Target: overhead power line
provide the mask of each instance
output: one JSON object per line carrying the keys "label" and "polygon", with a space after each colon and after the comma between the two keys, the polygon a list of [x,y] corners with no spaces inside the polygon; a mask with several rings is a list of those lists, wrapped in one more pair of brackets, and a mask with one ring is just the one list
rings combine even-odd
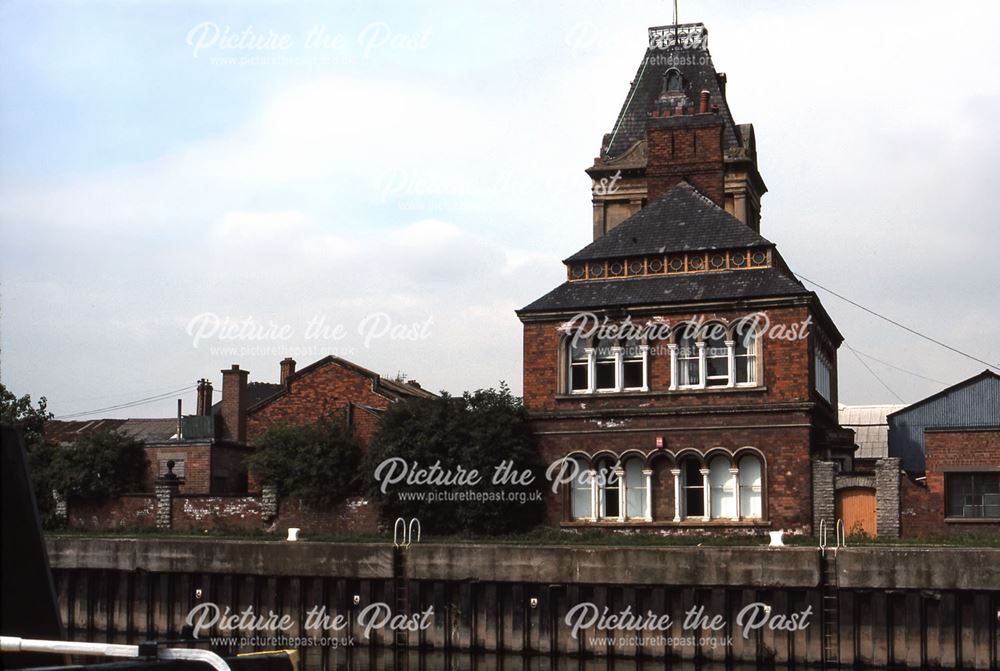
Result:
{"label": "overhead power line", "polygon": [[119,404],[91,410],[77,412],[59,416],[55,419],[62,420],[66,420],[73,419],[88,415],[119,410],[151,403],[165,399],[178,394],[194,390],[197,385],[188,385],[188,386],[141,399]]}
{"label": "overhead power line", "polygon": [[905,405],[907,403],[883,381],[875,372],[858,354],[850,344],[845,341],[844,344],[855,356],[862,365],[885,389],[901,403]]}
{"label": "overhead power line", "polygon": [[855,348],[852,348],[854,353],[873,361],[893,369],[924,380],[947,386],[951,384],[950,383],[931,378],[895,365],[860,351]]}
{"label": "overhead power line", "polygon": [[969,359],[977,362],[995,370],[1000,371],[1000,364],[993,364],[947,344],[898,322],[884,315],[862,305],[816,282],[797,273],[794,273],[799,279],[809,283],[846,302],[864,311],[907,331],[908,332]]}

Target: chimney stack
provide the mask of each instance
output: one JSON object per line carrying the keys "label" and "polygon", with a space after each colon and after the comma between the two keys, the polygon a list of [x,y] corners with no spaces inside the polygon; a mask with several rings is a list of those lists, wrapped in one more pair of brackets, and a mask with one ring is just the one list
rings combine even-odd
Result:
{"label": "chimney stack", "polygon": [[291,375],[295,373],[296,365],[295,360],[290,357],[285,357],[280,363],[280,382],[283,386],[287,384],[287,380]]}
{"label": "chimney stack", "polygon": [[222,402],[220,417],[222,426],[221,431],[221,439],[245,443],[247,420],[246,414],[247,406],[247,397],[248,371],[241,370],[238,364],[233,364],[231,368],[221,370],[223,377]]}
{"label": "chimney stack", "polygon": [[196,414],[199,416],[207,416],[211,414],[211,410],[213,403],[213,388],[210,381],[203,378],[198,381],[197,390]]}

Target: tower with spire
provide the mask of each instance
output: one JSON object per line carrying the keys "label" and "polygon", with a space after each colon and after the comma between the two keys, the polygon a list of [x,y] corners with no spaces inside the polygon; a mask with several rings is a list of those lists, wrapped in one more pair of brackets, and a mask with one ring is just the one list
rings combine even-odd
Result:
{"label": "tower with spire", "polygon": [[760,234],[761,198],[767,190],[759,171],[753,126],[735,124],[726,95],[726,78],[711,62],[705,25],[694,23],[650,28],[645,54],[619,113],[588,172],[593,188],[593,242],[565,258],[566,281],[517,312],[524,326],[524,400],[545,457],[571,475],[549,499],[550,523],[565,527],[595,526],[666,533],[750,533],[781,529],[808,532],[833,513],[833,473],[852,470],[853,434],[837,423],[837,350],[843,339],[818,298],[797,280],[773,243]]}

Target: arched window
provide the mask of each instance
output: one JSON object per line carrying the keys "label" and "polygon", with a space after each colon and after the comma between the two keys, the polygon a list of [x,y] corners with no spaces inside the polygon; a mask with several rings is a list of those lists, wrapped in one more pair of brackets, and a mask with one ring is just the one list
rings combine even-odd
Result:
{"label": "arched window", "polygon": [[575,466],[574,475],[570,485],[570,506],[572,519],[593,519],[593,475],[588,464],[578,458],[573,458],[572,461]]}
{"label": "arched window", "polygon": [[741,518],[762,518],[762,464],[758,457],[751,455],[746,455],[738,461],[739,477],[740,507]]}
{"label": "arched window", "polygon": [[695,328],[686,326],[681,330],[678,342],[677,358],[679,369],[678,384],[683,387],[700,386],[700,371],[699,352],[695,335]]}
{"label": "arched window", "polygon": [[601,339],[597,342],[595,370],[596,386],[597,391],[613,391],[618,389],[616,350],[616,344],[614,340],[608,339]]}
{"label": "arched window", "polygon": [[709,479],[711,494],[711,518],[737,518],[735,491],[735,480],[730,470],[731,464],[729,458],[722,456],[716,456],[711,461],[709,467]]}
{"label": "arched window", "polygon": [[711,323],[701,327],[687,324],[677,331],[676,346],[671,345],[671,389],[708,388],[743,386],[756,386],[759,382],[758,366],[760,339],[752,321],[741,322],[728,340],[730,333],[722,324]]}
{"label": "arched window", "polygon": [[626,495],[626,517],[633,518],[649,518],[650,514],[648,505],[647,489],[648,485],[643,466],[643,461],[638,458],[630,458],[624,463]]}
{"label": "arched window", "polygon": [[705,337],[706,376],[705,385],[710,387],[729,386],[729,353],[727,348],[725,331],[721,324],[711,324],[706,327]]}
{"label": "arched window", "polygon": [[738,323],[734,333],[735,347],[734,357],[735,381],[736,385],[755,385],[757,381],[757,339],[754,324],[748,321]]}
{"label": "arched window", "polygon": [[603,458],[598,462],[597,471],[597,477],[599,516],[603,518],[618,518],[620,514],[620,506],[619,491],[621,483],[616,471],[617,463],[609,458]]}
{"label": "arched window", "polygon": [[705,515],[704,500],[704,483],[700,463],[695,459],[689,458],[684,461],[681,469],[684,507],[684,517],[701,517]]}
{"label": "arched window", "polygon": [[590,355],[587,350],[588,346],[587,340],[574,334],[568,340],[570,366],[569,375],[569,383],[570,391],[578,393],[591,391],[590,372]]}

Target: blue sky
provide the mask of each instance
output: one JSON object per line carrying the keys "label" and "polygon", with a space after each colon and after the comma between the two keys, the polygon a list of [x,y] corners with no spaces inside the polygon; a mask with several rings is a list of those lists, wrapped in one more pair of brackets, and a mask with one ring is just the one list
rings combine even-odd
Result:
{"label": "blue sky", "polygon": [[[5,2],[0,5],[0,374],[15,392],[47,396],[57,415],[85,411],[180,388],[238,362],[257,380],[276,380],[279,359],[290,353],[303,365],[327,353],[340,354],[383,373],[405,372],[430,387],[456,392],[506,381],[520,390],[520,325],[512,312],[562,281],[562,259],[586,243],[590,235],[589,165],[618,111],[643,53],[646,27],[671,22],[671,2],[540,2],[536,3],[144,2]],[[747,3],[681,2],[681,19],[706,22],[715,66],[729,74],[728,98],[738,121],[755,123],[762,172],[770,190],[764,199],[762,230],[796,271],[988,361],[999,361],[995,207],[1000,86],[991,73],[1000,53],[991,33],[999,14],[991,3]],[[855,349],[934,381],[868,362],[898,396],[911,402],[984,368],[892,328],[824,294],[823,302]],[[205,339],[196,348],[190,330],[206,314],[228,321],[291,326],[294,336],[254,352],[254,342]],[[852,403],[897,402],[845,349],[840,350],[841,400]],[[222,48],[219,40],[196,49],[199,38],[228,32],[287,40],[282,50]],[[304,337],[308,323],[342,324],[344,338],[319,342]],[[107,416],[170,415],[173,401],[164,401]],[[306,39],[320,31],[339,46],[307,48]],[[387,320],[385,334],[366,339],[360,327]]]}

